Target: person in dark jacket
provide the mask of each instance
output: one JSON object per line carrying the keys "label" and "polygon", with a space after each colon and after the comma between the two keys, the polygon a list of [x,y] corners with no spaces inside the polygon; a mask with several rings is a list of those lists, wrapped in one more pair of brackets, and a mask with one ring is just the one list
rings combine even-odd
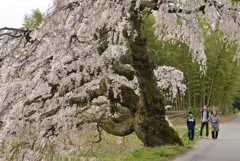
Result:
{"label": "person in dark jacket", "polygon": [[189,112],[189,117],[187,119],[188,135],[189,141],[193,141],[194,137],[194,134],[196,122],[194,116],[193,118],[193,113],[191,112]]}
{"label": "person in dark jacket", "polygon": [[200,133],[200,137],[202,137],[202,132],[205,125],[206,125],[206,138],[208,138],[209,130],[209,128],[208,119],[210,115],[208,114],[210,113],[208,109],[208,106],[204,106],[202,111],[201,112],[201,126]]}

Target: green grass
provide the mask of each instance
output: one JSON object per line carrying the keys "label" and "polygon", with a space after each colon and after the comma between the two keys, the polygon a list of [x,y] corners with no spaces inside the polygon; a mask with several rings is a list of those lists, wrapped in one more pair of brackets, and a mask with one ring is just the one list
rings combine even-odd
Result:
{"label": "green grass", "polygon": [[174,155],[176,155],[179,151],[183,151],[187,148],[186,147],[177,145],[173,146],[163,146],[152,148],[143,148],[137,149],[131,152],[127,153],[110,155],[99,157],[99,160],[110,161],[114,160],[117,161],[137,161],[135,160],[141,161],[150,160],[155,161],[160,160],[162,161],[172,159]]}
{"label": "green grass", "polygon": [[187,128],[186,126],[178,126],[174,128],[178,133],[182,140],[185,146],[173,145],[168,145],[160,146],[152,148],[148,147],[144,147],[141,141],[137,138],[135,134],[132,134],[124,138],[122,143],[116,143],[117,139],[115,136],[105,133],[104,132],[104,137],[103,141],[96,145],[95,150],[91,151],[91,153],[79,153],[73,160],[70,155],[66,156],[59,154],[54,154],[54,160],[59,161],[79,161],[83,159],[87,160],[96,159],[99,161],[144,161],[148,160],[155,161],[169,161],[173,160],[175,156],[193,147],[192,146],[199,137],[199,125],[195,129],[195,141],[188,141]]}
{"label": "green grass", "polygon": [[98,159],[104,161],[113,161],[111,160],[118,161],[144,161],[148,160],[155,161],[169,161],[173,159],[176,155],[185,151],[191,148],[192,148],[192,146],[199,137],[199,127],[198,125],[195,129],[195,141],[188,141],[187,129],[186,126],[179,126],[174,129],[179,133],[179,134],[184,144],[184,146],[174,145],[166,145],[152,148],[144,147],[139,148],[134,150],[130,152],[124,153],[114,154],[104,155],[98,156]]}

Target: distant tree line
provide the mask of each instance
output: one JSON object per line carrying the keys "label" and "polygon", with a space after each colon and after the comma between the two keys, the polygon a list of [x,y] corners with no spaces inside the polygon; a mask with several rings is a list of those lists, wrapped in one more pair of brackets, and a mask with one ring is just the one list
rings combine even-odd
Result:
{"label": "distant tree line", "polygon": [[149,16],[147,22],[145,25],[145,33],[149,41],[149,50],[150,54],[157,65],[166,65],[175,67],[183,72],[185,77],[187,88],[188,88],[185,95],[180,94],[173,100],[167,103],[172,104],[179,110],[189,110],[193,108],[198,108],[198,109],[204,105],[208,105],[212,108],[218,108],[223,114],[231,112],[234,107],[240,109],[240,71],[239,60],[233,56],[236,55],[237,46],[235,42],[228,42],[220,37],[224,34],[216,28],[219,26],[214,27],[201,20],[202,29],[204,33],[205,43],[205,50],[207,58],[206,71],[200,69],[204,68],[197,62],[192,61],[189,51],[189,49],[187,45],[179,41],[169,42],[159,41],[155,35],[154,37],[154,25],[155,21],[153,16]]}

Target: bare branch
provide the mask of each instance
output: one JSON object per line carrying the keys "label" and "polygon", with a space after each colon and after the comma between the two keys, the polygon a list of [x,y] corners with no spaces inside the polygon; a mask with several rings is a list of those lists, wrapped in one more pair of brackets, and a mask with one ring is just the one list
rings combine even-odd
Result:
{"label": "bare branch", "polygon": [[100,128],[99,124],[97,124],[97,128],[99,139],[100,140],[98,140],[94,143],[99,143],[102,139],[102,135],[101,137],[102,132]]}
{"label": "bare branch", "polygon": [[201,12],[204,14],[205,12],[206,5],[204,5],[194,10],[190,10],[178,9],[170,9],[166,12],[171,13],[176,13],[191,14]]}
{"label": "bare branch", "polygon": [[60,7],[59,10],[65,10],[69,9],[70,11],[73,10],[75,9],[73,8],[80,6],[80,3],[76,1],[74,2],[68,3],[68,5]]}
{"label": "bare branch", "polygon": [[69,45],[75,40],[79,43],[86,43],[84,42],[79,40],[78,36],[75,34],[71,35],[71,36],[69,40]]}
{"label": "bare branch", "polygon": [[[0,28],[0,33],[1,31],[4,33],[0,34],[0,39],[3,36],[9,36],[14,38],[25,37],[27,42],[30,42],[31,40],[30,33],[34,30],[30,29],[21,28],[19,29],[15,28],[3,27],[5,28]],[[20,35],[15,35],[18,34]]]}

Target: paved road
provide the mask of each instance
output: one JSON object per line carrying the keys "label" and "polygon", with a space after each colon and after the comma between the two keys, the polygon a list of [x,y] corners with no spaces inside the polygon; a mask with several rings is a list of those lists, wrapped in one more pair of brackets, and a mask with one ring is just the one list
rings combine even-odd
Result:
{"label": "paved road", "polygon": [[[237,118],[230,122],[226,123],[220,123],[220,127],[219,136],[217,140],[212,140],[211,138],[207,139],[202,139],[195,144],[193,148],[186,154],[185,155],[176,157],[174,161],[240,161],[240,117],[237,117]],[[205,129],[204,131],[203,135],[204,133],[205,135]]]}

